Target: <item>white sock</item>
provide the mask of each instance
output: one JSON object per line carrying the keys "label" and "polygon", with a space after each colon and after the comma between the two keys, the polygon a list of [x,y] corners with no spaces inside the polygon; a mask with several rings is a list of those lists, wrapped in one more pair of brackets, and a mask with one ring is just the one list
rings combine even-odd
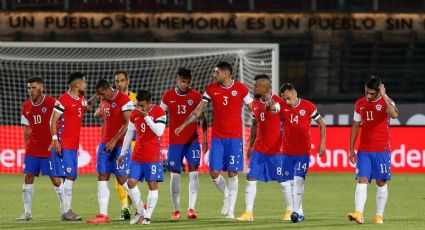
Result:
{"label": "white sock", "polygon": [[286,210],[288,210],[292,211],[293,209],[293,200],[292,187],[290,181],[285,181],[287,182],[279,182],[280,187],[283,194],[283,196],[287,206],[286,205]]}
{"label": "white sock", "polygon": [[22,193],[23,201],[24,205],[25,213],[27,213],[31,214],[32,212],[32,206],[33,188],[33,184],[24,184],[23,187]]}
{"label": "white sock", "polygon": [[385,184],[385,185],[381,187],[377,186],[376,201],[376,215],[378,215],[383,216],[384,212],[384,211],[388,197],[388,193],[387,184]]}
{"label": "white sock", "polygon": [[299,213],[300,212],[300,208],[302,204],[304,192],[304,179],[301,177],[295,176],[294,179],[294,185],[293,189],[294,193],[294,200],[293,211]]}
{"label": "white sock", "polygon": [[60,212],[62,215],[63,211],[63,193],[62,195],[63,191],[63,184],[61,183],[59,187],[54,186],[55,191],[59,201],[60,207]]}
{"label": "white sock", "polygon": [[193,172],[189,172],[189,209],[195,209],[196,199],[197,201],[197,195],[199,187],[198,175],[198,171],[191,171]]}
{"label": "white sock", "polygon": [[72,207],[71,205],[72,201],[73,183],[73,181],[71,180],[65,179],[64,183],[63,184],[63,193],[64,213],[67,213]]}
{"label": "white sock", "polygon": [[256,195],[257,187],[257,181],[246,181],[245,196],[246,208],[246,212],[253,212],[254,203]]}
{"label": "white sock", "polygon": [[149,193],[147,199],[147,208],[145,218],[147,218],[151,219],[151,216],[156,206],[158,198],[158,190],[149,190]]}
{"label": "white sock", "polygon": [[180,187],[181,175],[177,173],[171,173],[170,188],[173,206],[174,206],[174,211],[179,211],[180,209]]}
{"label": "white sock", "polygon": [[355,196],[355,205],[356,211],[363,213],[367,197],[367,184],[364,184],[358,183],[356,187]]}
{"label": "white sock", "polygon": [[234,211],[238,193],[238,177],[237,175],[233,177],[230,177],[229,180],[229,207],[228,216],[234,216]]}
{"label": "white sock", "polygon": [[215,185],[218,189],[224,196],[228,196],[229,195],[229,191],[226,185],[225,179],[220,175],[219,176],[219,177],[215,179],[213,179],[213,181]]}
{"label": "white sock", "polygon": [[145,210],[143,206],[143,201],[141,201],[140,196],[140,191],[137,185],[133,188],[131,190],[128,186],[127,182],[122,185],[125,190],[126,190],[132,201],[137,211],[137,213],[145,215]]}
{"label": "white sock", "polygon": [[108,215],[108,206],[110,195],[109,185],[109,181],[98,181],[98,200],[99,204],[100,214]]}

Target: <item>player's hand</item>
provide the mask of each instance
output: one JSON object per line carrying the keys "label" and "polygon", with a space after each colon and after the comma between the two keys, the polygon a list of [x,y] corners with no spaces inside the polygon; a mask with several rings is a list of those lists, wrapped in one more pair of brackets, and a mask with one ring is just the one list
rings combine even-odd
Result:
{"label": "player's hand", "polygon": [[57,154],[60,156],[61,154],[61,145],[58,140],[52,140],[52,142],[49,150],[52,150],[53,149],[56,153]]}
{"label": "player's hand", "polygon": [[118,159],[118,165],[121,166],[123,165],[124,161],[124,156],[120,155]]}
{"label": "player's hand", "polygon": [[382,82],[379,86],[379,93],[383,96],[387,95],[386,94],[386,90],[385,87],[383,83]]}
{"label": "player's hand", "polygon": [[206,141],[204,141],[202,145],[202,152],[205,154],[208,150],[208,142]]}
{"label": "player's hand", "polygon": [[268,101],[265,106],[266,110],[271,111],[275,111],[276,109],[274,105],[276,102],[272,99]]}
{"label": "player's hand", "polygon": [[326,146],[324,145],[319,145],[318,153],[320,157],[324,155],[325,153],[326,155]]}
{"label": "player's hand", "polygon": [[143,108],[137,107],[136,110],[138,110],[141,116],[144,118],[149,115],[147,111]]}
{"label": "player's hand", "polygon": [[175,135],[179,136],[179,134],[183,131],[186,126],[183,124],[182,125],[176,128],[174,132],[175,134]]}
{"label": "player's hand", "polygon": [[117,140],[115,140],[115,138],[111,139],[106,145],[106,151],[111,152],[112,152],[114,148],[116,145]]}
{"label": "player's hand", "polygon": [[353,164],[357,163],[356,162],[356,152],[354,150],[350,150],[349,157],[350,162]]}
{"label": "player's hand", "polygon": [[247,155],[247,156],[249,160],[252,154],[252,148],[248,148]]}

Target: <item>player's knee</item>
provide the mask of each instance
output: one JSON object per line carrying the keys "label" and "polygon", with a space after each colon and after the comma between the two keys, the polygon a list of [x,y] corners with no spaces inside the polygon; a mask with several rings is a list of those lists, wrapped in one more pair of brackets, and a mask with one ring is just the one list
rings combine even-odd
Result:
{"label": "player's knee", "polygon": [[228,175],[230,178],[233,177],[234,177],[238,175],[238,172],[230,172],[229,170]]}
{"label": "player's knee", "polygon": [[365,184],[369,183],[368,182],[368,178],[364,177],[359,177],[358,179],[358,183]]}
{"label": "player's knee", "polygon": [[99,173],[98,178],[99,181],[108,181],[110,176],[110,174],[103,173]]}
{"label": "player's knee", "polygon": [[210,177],[213,179],[217,179],[219,177],[220,173],[219,171],[210,171],[209,174],[210,172]]}
{"label": "player's knee", "polygon": [[387,185],[386,184],[386,180],[376,180],[376,184],[380,187]]}
{"label": "player's knee", "polygon": [[150,191],[154,190],[158,190],[158,183],[156,181],[152,181],[147,183],[149,188],[149,190],[152,190]]}

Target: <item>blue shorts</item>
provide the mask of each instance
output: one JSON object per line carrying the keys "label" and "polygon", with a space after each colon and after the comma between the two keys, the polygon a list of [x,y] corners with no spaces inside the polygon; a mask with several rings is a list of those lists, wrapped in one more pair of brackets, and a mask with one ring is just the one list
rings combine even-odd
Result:
{"label": "blue shorts", "polygon": [[168,150],[167,159],[166,163],[167,169],[179,172],[180,174],[181,170],[181,164],[183,160],[183,156],[187,160],[188,164],[192,166],[199,166],[200,162],[201,155],[201,151],[199,142],[196,141],[188,144],[181,144],[183,145],[177,144],[170,144]]}
{"label": "blue shorts", "polygon": [[385,180],[391,180],[391,167],[390,159],[391,161],[390,152],[369,152],[359,151],[357,152],[356,175],[356,180],[360,177],[364,177],[368,178],[369,183],[372,179]]}
{"label": "blue shorts", "polygon": [[[106,144],[102,143],[98,146],[97,155],[97,164],[96,168],[98,173],[106,174],[110,174],[112,173],[116,175],[117,176],[127,176],[128,172],[130,158],[130,154],[126,154],[122,167],[118,165],[118,159],[120,156],[122,146],[115,146],[111,153],[107,151],[106,150]],[[131,148],[127,151],[131,152]]]}
{"label": "blue shorts", "polygon": [[154,181],[161,182],[164,180],[163,177],[163,166],[161,162],[153,163],[142,163],[131,161],[130,162],[130,171],[128,175],[128,179],[132,178],[142,182],[146,180],[147,182]]}
{"label": "blue shorts", "polygon": [[283,155],[279,154],[271,155],[263,154],[259,152],[253,151],[250,159],[249,168],[247,176],[249,178],[254,178],[261,181],[265,182],[272,181],[277,181],[282,182],[283,180],[282,173],[283,175]]}
{"label": "blue shorts", "polygon": [[77,177],[78,159],[77,154],[77,150],[72,150],[62,149],[61,151],[61,155],[58,155],[53,149],[51,152],[52,158],[51,176],[60,177]]}
{"label": "blue shorts", "polygon": [[44,158],[38,157],[34,157],[25,155],[24,159],[24,163],[23,172],[26,173],[30,173],[36,175],[34,176],[39,176],[41,170],[42,175],[49,176],[51,175],[51,159],[50,157]]}
{"label": "blue shorts", "polygon": [[243,149],[242,142],[241,138],[212,138],[211,148],[210,152],[209,163],[209,167],[211,171],[221,171],[219,170],[234,172],[239,172],[243,171],[244,163],[243,155],[242,150]]}
{"label": "blue shorts", "polygon": [[308,171],[309,165],[310,156],[297,156],[284,154],[283,157],[283,167],[284,171],[282,176],[283,178],[282,182],[283,181],[293,180],[295,176],[302,177],[304,180]]}

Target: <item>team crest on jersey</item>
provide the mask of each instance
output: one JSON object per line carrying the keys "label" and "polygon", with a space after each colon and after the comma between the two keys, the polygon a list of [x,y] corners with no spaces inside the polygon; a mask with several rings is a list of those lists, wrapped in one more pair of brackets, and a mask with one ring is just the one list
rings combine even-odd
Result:
{"label": "team crest on jersey", "polygon": [[117,106],[115,102],[114,101],[111,105],[112,108],[115,108]]}
{"label": "team crest on jersey", "polygon": [[376,110],[380,111],[382,109],[382,105],[379,104],[375,106]]}
{"label": "team crest on jersey", "polygon": [[47,108],[45,107],[42,108],[42,113],[46,113],[47,112]]}
{"label": "team crest on jersey", "polygon": [[193,105],[193,100],[189,100],[187,101],[188,105],[191,105],[189,106]]}
{"label": "team crest on jersey", "polygon": [[305,115],[306,111],[303,109],[299,111],[300,115],[303,116]]}
{"label": "team crest on jersey", "polygon": [[232,96],[236,96],[237,95],[237,91],[235,90],[234,90],[231,92]]}

